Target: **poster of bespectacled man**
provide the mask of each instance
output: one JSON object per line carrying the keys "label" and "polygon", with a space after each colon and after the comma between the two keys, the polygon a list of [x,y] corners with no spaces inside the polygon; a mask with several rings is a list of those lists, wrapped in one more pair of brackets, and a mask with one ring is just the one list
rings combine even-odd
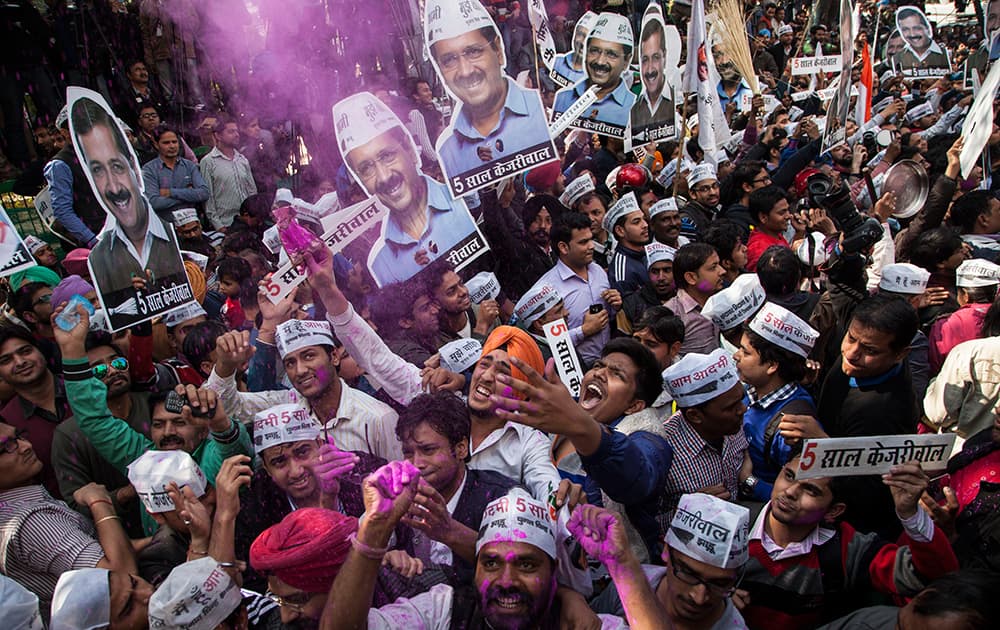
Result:
{"label": "poster of bespectacled man", "polygon": [[100,94],[80,87],[68,87],[67,94],[71,139],[83,170],[100,204],[109,216],[95,246],[88,257],[88,266],[112,331],[117,331],[151,319],[194,300],[173,227],[159,218],[145,197],[143,180],[136,155],[112,110]]}
{"label": "poster of bespectacled man", "polygon": [[896,54],[892,61],[894,68],[907,77],[938,77],[951,73],[951,64],[946,50],[942,49],[938,43],[933,40],[933,28],[925,14],[918,7],[904,6],[897,9],[895,17],[897,30],[902,36],[905,43],[903,49]]}
{"label": "poster of bespectacled man", "polygon": [[[337,142],[346,167],[367,195],[375,197],[388,211],[387,217],[378,223],[358,222],[357,229],[366,231],[363,241],[373,243],[367,251],[367,266],[378,286],[408,280],[437,258],[445,257],[459,270],[489,249],[463,198],[453,198],[445,185],[421,172],[421,158],[413,138],[396,115],[378,98],[366,91],[348,96],[333,106],[333,117]],[[368,231],[379,233],[368,241]]]}
{"label": "poster of bespectacled man", "polygon": [[560,88],[570,86],[585,78],[584,60],[585,56],[584,45],[591,29],[597,18],[597,14],[588,10],[575,24],[571,51],[556,56],[550,76],[553,82]]}
{"label": "poster of bespectacled man", "polygon": [[666,26],[658,5],[651,3],[643,18],[638,45],[639,72],[642,84],[642,92],[631,112],[631,131],[633,139],[640,142],[659,142],[676,138],[676,110],[672,85],[678,84],[677,68],[680,58],[681,43],[679,33],[674,25]]}
{"label": "poster of bespectacled man", "polygon": [[550,136],[540,95],[537,91],[523,88],[505,73],[506,56],[502,39],[494,22],[478,0],[426,0],[424,16],[425,38],[429,56],[447,91],[458,103],[449,125],[438,138],[436,149],[450,194],[456,198],[480,189],[544,163],[558,159],[556,148]]}
{"label": "poster of bespectacled man", "polygon": [[623,77],[631,62],[634,45],[633,31],[628,18],[614,13],[600,13],[590,32],[584,47],[586,77],[575,84],[556,93],[553,109],[553,120],[558,119],[592,87],[597,86],[597,99],[590,105],[571,123],[570,127],[624,139],[630,122],[630,112],[637,99]]}

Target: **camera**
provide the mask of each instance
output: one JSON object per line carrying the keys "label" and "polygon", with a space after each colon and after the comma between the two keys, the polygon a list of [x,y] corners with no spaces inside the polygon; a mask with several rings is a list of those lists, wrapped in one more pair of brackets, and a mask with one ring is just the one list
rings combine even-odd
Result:
{"label": "camera", "polygon": [[871,247],[883,237],[883,227],[876,218],[866,217],[859,212],[850,198],[850,190],[845,186],[836,186],[831,178],[820,172],[808,178],[807,193],[813,207],[823,207],[844,236],[841,248],[846,253],[859,253]]}

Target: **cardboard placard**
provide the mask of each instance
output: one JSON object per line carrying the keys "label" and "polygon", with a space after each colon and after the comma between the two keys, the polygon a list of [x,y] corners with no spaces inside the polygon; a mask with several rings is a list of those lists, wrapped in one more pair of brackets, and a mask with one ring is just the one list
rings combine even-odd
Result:
{"label": "cardboard placard", "polygon": [[879,475],[888,473],[892,467],[914,460],[920,462],[924,470],[940,470],[945,468],[954,446],[956,434],[940,434],[873,436],[842,438],[811,439],[805,441],[796,478],[803,479],[823,477],[863,475]]}
{"label": "cardboard placard", "polygon": [[569,332],[569,327],[562,318],[544,325],[544,332],[550,347],[560,379],[574,397],[579,397],[581,393],[583,371]]}
{"label": "cardboard placard", "polygon": [[0,277],[10,275],[17,272],[38,265],[28,250],[23,240],[6,213],[2,205],[0,205]]}
{"label": "cardboard placard", "polygon": [[839,73],[842,69],[842,55],[813,56],[792,58],[791,72],[793,76],[804,75],[808,75],[820,73]]}

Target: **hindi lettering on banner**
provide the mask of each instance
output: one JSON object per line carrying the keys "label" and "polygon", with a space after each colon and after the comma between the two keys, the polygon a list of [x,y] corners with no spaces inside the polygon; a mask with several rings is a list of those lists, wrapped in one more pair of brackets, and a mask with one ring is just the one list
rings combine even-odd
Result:
{"label": "hindi lettering on banner", "polygon": [[581,392],[583,372],[576,350],[570,337],[569,328],[563,318],[544,324],[544,332],[552,354],[560,379],[574,397],[579,397]]}
{"label": "hindi lettering on banner", "polygon": [[801,479],[824,477],[861,475],[879,475],[888,473],[892,467],[911,461],[919,461],[924,471],[945,469],[953,450],[956,434],[940,434],[873,436],[842,438],[811,439],[805,441],[796,478]]}
{"label": "hindi lettering on banner", "polygon": [[0,277],[7,276],[38,264],[30,253],[22,238],[11,221],[2,205],[0,205]]}
{"label": "hindi lettering on banner", "polygon": [[676,138],[677,130],[674,88],[680,84],[680,74],[678,68],[681,52],[681,39],[676,27],[665,23],[658,4],[650,3],[643,17],[638,44],[639,75],[641,80],[642,91],[631,111],[631,140],[638,142],[657,142]]}
{"label": "hindi lettering on banner", "polygon": [[842,70],[842,55],[828,55],[824,56],[815,56],[799,57],[791,59],[791,72],[793,76],[804,75],[810,75],[820,73],[840,73]]}

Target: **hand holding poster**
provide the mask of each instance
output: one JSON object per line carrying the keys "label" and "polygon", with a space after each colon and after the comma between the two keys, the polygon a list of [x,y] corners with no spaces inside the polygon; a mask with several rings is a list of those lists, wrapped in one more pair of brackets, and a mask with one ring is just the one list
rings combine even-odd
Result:
{"label": "hand holding poster", "polygon": [[108,214],[108,219],[96,245],[88,256],[88,266],[111,330],[118,331],[151,319],[193,301],[194,295],[185,270],[173,226],[161,220],[151,207],[145,195],[144,182],[134,150],[110,108],[100,94],[83,88],[72,86],[67,89],[70,134],[77,157],[98,201]]}
{"label": "hand holding poster", "polygon": [[977,163],[992,132],[992,125],[994,114],[994,99],[1000,84],[1000,63],[994,63],[988,73],[985,80],[976,95],[962,128],[962,136],[965,140],[960,156],[961,174],[963,178],[968,178]]}
{"label": "hand holding poster", "polygon": [[27,247],[6,213],[5,209],[0,204],[0,277],[7,276],[38,264],[29,252]]}
{"label": "hand holding poster", "polygon": [[945,469],[954,446],[955,434],[944,434],[901,435],[841,438],[811,439],[805,441],[796,478],[803,479],[822,477],[887,474],[892,467],[911,461],[919,461],[924,471]]}
{"label": "hand holding poster", "polygon": [[537,91],[523,88],[505,74],[507,56],[497,27],[481,4],[475,0],[427,0],[424,15],[424,29],[429,56],[446,89],[458,104],[449,125],[438,138],[436,148],[450,193],[454,199],[559,157],[548,130],[541,98]]}

